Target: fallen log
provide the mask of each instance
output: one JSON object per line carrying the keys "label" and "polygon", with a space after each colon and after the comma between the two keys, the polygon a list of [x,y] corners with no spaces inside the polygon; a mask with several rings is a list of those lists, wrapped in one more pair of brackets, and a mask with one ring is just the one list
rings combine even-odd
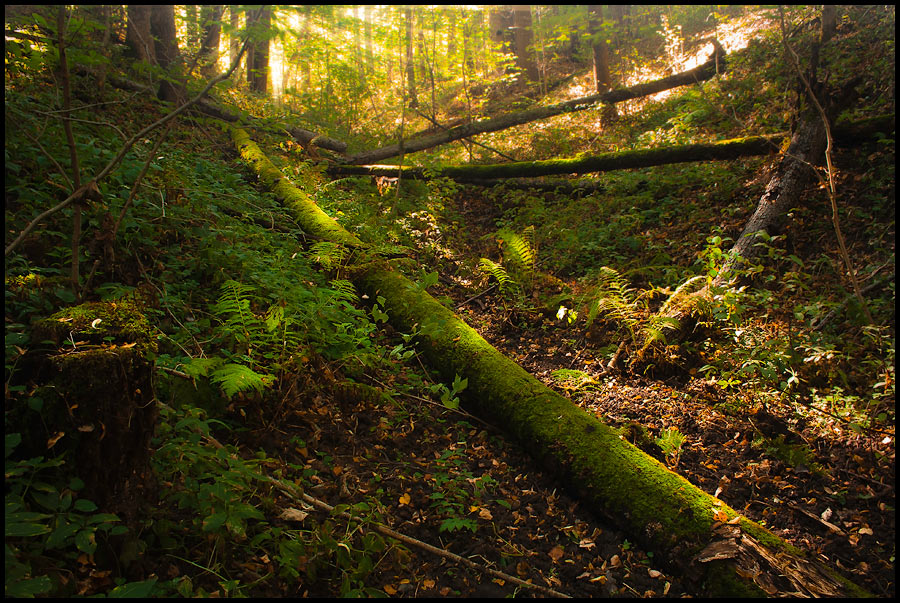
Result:
{"label": "fallen log", "polygon": [[620,437],[619,432],[547,387],[493,347],[452,312],[397,272],[394,266],[325,215],[304,191],[290,183],[243,130],[233,129],[233,139],[243,159],[250,164],[263,183],[297,215],[297,220],[309,234],[349,245],[355,252],[355,259],[347,268],[349,276],[371,299],[381,295],[392,324],[399,330],[417,334],[417,341],[427,360],[448,380],[458,375],[468,379],[466,404],[474,413],[490,417],[549,469],[564,479],[592,511],[611,518],[629,535],[657,553],[657,559],[689,579],[696,579],[697,590],[706,595],[732,596],[769,595],[856,596],[868,594],[860,588],[697,487]]}
{"label": "fallen log", "polygon": [[432,168],[402,167],[390,165],[352,165],[340,164],[329,166],[326,171],[330,175],[364,175],[405,178],[420,179],[431,177],[441,177],[453,179],[487,180],[491,179],[589,173],[646,167],[675,163],[717,160],[728,160],[746,156],[761,155],[777,151],[787,133],[779,133],[770,135],[748,137],[709,143],[629,150],[568,158],[497,164],[451,166]]}
{"label": "fallen log", "polygon": [[[450,178],[464,183],[512,178],[526,178],[552,175],[577,174],[649,167],[668,164],[699,161],[730,160],[741,157],[761,155],[779,151],[784,140],[791,136],[788,131],[773,134],[740,138],[714,142],[631,150],[557,159],[495,164],[449,166],[434,168],[401,167],[393,165],[331,165],[325,171],[332,176],[362,175],[416,179],[439,177]],[[883,115],[840,125],[834,129],[838,142],[851,143],[869,139],[877,134],[894,131],[895,115]]]}
{"label": "fallen log", "polygon": [[474,122],[451,128],[439,134],[419,138],[352,155],[346,161],[351,164],[369,164],[402,154],[412,153],[483,133],[498,131],[518,125],[564,113],[588,109],[599,104],[609,104],[646,96],[669,89],[692,84],[707,80],[724,70],[725,50],[716,42],[710,59],[698,67],[681,73],[633,86],[575,99],[547,106],[541,106],[519,112],[510,113],[494,118]]}

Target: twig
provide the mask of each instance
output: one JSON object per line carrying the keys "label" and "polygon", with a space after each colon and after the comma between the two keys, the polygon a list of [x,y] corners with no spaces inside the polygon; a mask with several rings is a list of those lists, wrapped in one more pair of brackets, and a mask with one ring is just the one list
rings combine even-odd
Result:
{"label": "twig", "polygon": [[[474,415],[460,408],[451,408],[444,405],[420,396],[403,392],[394,392],[417,401],[431,405],[460,414],[467,418],[475,421],[497,432],[501,431],[493,425]],[[374,377],[364,373],[367,378],[386,389],[390,389],[389,386]]]}
{"label": "twig", "polygon": [[495,284],[481,292],[458,304],[457,304],[456,308],[460,308],[481,297],[485,295],[497,287],[497,285]]}
{"label": "twig", "polygon": [[157,365],[156,369],[179,377],[185,379],[194,381],[192,376],[180,371],[166,367]]}
{"label": "twig", "polygon": [[[378,532],[386,536],[466,566],[486,574],[520,586],[537,590],[547,595],[562,598],[571,598],[570,596],[541,585],[530,583],[505,573],[486,567],[471,560],[403,534],[376,522],[369,522],[368,525]],[[319,509],[339,516],[348,520],[363,522],[361,518],[355,517],[345,512],[334,513],[335,508],[327,503],[302,492],[298,492],[292,484],[270,477],[268,479],[277,487],[294,500],[301,500]]]}
{"label": "twig", "polygon": [[[510,161],[517,161],[516,159],[496,149],[476,141],[470,138],[463,138],[462,140],[476,145],[493,152]],[[445,131],[449,129],[433,118],[413,108],[413,111],[433,124]]]}

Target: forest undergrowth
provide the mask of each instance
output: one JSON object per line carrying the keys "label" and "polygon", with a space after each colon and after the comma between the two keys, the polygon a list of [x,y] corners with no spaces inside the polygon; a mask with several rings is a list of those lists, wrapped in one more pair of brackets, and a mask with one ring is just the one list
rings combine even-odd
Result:
{"label": "forest undergrowth", "polygon": [[[6,595],[11,596],[543,596],[692,596],[700,590],[690,577],[673,575],[606,518],[593,515],[498,428],[466,412],[466,379],[442,382],[419,357],[414,334],[392,330],[382,300],[360,296],[349,279],[350,256],[341,246],[312,241],[238,159],[223,124],[192,114],[174,126],[158,149],[144,139],[99,189],[106,203],[86,202],[82,289],[74,292],[70,281],[72,208],[54,214],[6,260]],[[793,209],[783,231],[769,237],[745,287],[710,300],[687,340],[669,346],[653,316],[690,279],[711,280],[763,191],[773,157],[649,168],[602,175],[601,190],[573,194],[465,186],[447,180],[317,179],[309,194],[347,229],[371,244],[512,359],[703,489],[881,597],[895,594],[894,141],[888,132],[878,140],[838,150],[841,221],[875,323],[868,324],[845,278],[825,193],[811,184],[804,206]],[[83,300],[138,305],[151,323],[159,414],[144,490],[101,509],[85,495],[73,453],[57,454],[67,437],[41,421],[46,391],[28,371],[31,348],[72,352],[85,342],[32,340],[34,321]],[[636,146],[715,139],[790,127],[789,76],[775,34],[761,36],[729,66],[729,75],[628,112],[589,141],[578,133],[597,131],[592,110],[485,137],[484,142],[525,158],[604,150],[624,139]],[[6,85],[6,134],[6,237],[22,230],[66,184],[48,140],[65,140],[59,122],[37,117],[53,89],[40,75],[22,72]],[[86,120],[74,124],[84,170],[98,170],[122,143],[116,129]],[[104,123],[138,124],[162,111],[155,101],[112,91]],[[289,177],[312,165],[305,150],[267,133],[259,139]],[[383,533],[381,525],[507,575],[491,575]],[[862,117],[894,110],[892,96],[875,94],[844,117]],[[46,446],[37,454],[10,425],[36,424]],[[130,201],[112,252],[100,228]],[[415,158],[424,165],[468,156],[460,145]],[[132,201],[130,189],[146,160],[151,168]],[[865,47],[862,30],[850,42]],[[310,499],[336,507],[329,514]],[[883,66],[869,70],[877,82]]]}

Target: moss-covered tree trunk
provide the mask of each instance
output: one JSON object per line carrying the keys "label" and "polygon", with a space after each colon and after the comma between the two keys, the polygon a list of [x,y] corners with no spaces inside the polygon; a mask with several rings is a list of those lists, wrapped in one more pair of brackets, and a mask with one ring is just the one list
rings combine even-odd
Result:
{"label": "moss-covered tree trunk", "polygon": [[[366,175],[418,179],[442,177],[464,182],[495,181],[502,179],[539,177],[557,175],[592,173],[698,161],[730,160],[780,151],[782,141],[790,137],[790,133],[782,132],[773,134],[740,138],[714,142],[630,150],[569,158],[497,164],[449,166],[427,169],[389,165],[331,165],[326,170],[329,175]],[[836,141],[843,143],[859,142],[880,133],[893,132],[895,119],[894,115],[883,115],[837,126],[834,130]],[[810,133],[798,131],[793,137],[794,142],[788,154],[800,152]]]}
{"label": "moss-covered tree trunk", "polygon": [[688,71],[631,87],[613,90],[599,94],[571,100],[556,104],[503,115],[498,117],[458,126],[436,135],[409,140],[377,149],[358,153],[347,158],[349,164],[368,164],[399,155],[412,153],[483,133],[498,131],[518,125],[564,113],[587,109],[603,103],[615,103],[645,96],[673,88],[708,80],[724,69],[724,50],[716,43],[715,51],[710,59],[702,65]]}
{"label": "moss-covered tree trunk", "polygon": [[311,235],[355,247],[357,260],[349,269],[356,284],[371,297],[382,296],[393,326],[406,332],[416,332],[425,357],[449,380],[457,374],[468,379],[467,407],[474,412],[493,419],[526,449],[576,491],[594,512],[610,517],[629,534],[657,553],[658,558],[687,579],[696,579],[698,589],[707,594],[728,596],[795,594],[836,596],[862,593],[856,586],[815,562],[761,526],[749,520],[619,437],[619,433],[538,381],[516,363],[504,356],[449,310],[397,272],[390,262],[376,256],[361,242],[322,212],[303,190],[292,185],[249,138],[245,131],[234,129],[233,138],[241,154],[263,181],[296,215],[299,223]]}
{"label": "moss-covered tree trunk", "polygon": [[[705,144],[696,144],[624,151],[557,159],[497,164],[450,166],[425,170],[411,167],[402,168],[403,178],[442,177],[461,180],[479,180],[601,172],[686,162],[734,159],[745,156],[759,155],[778,151],[780,141],[788,134],[780,133],[771,135],[750,137]],[[330,175],[365,175],[397,177],[401,174],[401,167],[388,165],[332,165],[327,170]]]}

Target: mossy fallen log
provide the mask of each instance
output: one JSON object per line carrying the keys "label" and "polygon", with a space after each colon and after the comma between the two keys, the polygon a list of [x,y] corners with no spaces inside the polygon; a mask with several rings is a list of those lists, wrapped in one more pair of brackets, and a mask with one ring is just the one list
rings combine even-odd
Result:
{"label": "mossy fallen log", "polygon": [[[716,142],[666,146],[657,148],[637,149],[591,155],[583,154],[577,157],[497,164],[448,166],[427,169],[389,165],[352,165],[340,164],[329,166],[326,171],[331,176],[363,175],[420,179],[444,177],[464,183],[514,178],[529,178],[558,175],[593,173],[617,170],[649,167],[677,163],[736,159],[741,157],[756,156],[780,151],[783,143],[792,136],[788,131],[771,134],[731,139]],[[835,138],[840,144],[857,143],[871,138],[879,133],[894,132],[894,115],[882,115],[835,126]]]}
{"label": "mossy fallen log", "polygon": [[334,165],[327,168],[328,175],[366,175],[403,178],[418,179],[441,177],[457,180],[483,180],[588,173],[647,167],[676,163],[735,159],[740,157],[761,155],[778,151],[780,143],[789,134],[779,133],[770,135],[747,137],[716,142],[631,150],[557,159],[497,164],[451,166],[424,169],[413,167],[402,167],[387,165]]}
{"label": "mossy fallen log", "polygon": [[587,109],[603,104],[616,103],[657,93],[668,89],[696,83],[710,79],[725,68],[725,50],[715,41],[713,54],[706,62],[690,70],[633,86],[575,99],[547,106],[542,106],[518,112],[509,113],[493,118],[469,123],[451,128],[441,133],[405,141],[380,148],[355,154],[349,157],[347,161],[352,164],[368,164],[399,155],[416,152],[483,133],[498,131],[533,121],[565,113]]}
{"label": "mossy fallen log", "polygon": [[426,358],[448,381],[459,375],[468,379],[466,402],[469,409],[503,425],[507,433],[576,491],[592,511],[611,518],[627,533],[657,553],[659,560],[689,580],[695,580],[698,591],[708,595],[731,596],[817,595],[832,596],[865,595],[864,591],[833,571],[806,557],[804,553],[697,487],[620,437],[618,432],[547,387],[492,346],[453,313],[396,271],[391,263],[369,252],[367,246],[345,231],[316,207],[305,191],[291,184],[242,130],[233,129],[233,139],[242,157],[251,164],[263,183],[294,211],[305,230],[357,249],[356,262],[347,268],[357,286],[371,297],[382,296],[392,325],[405,332],[414,333]]}

